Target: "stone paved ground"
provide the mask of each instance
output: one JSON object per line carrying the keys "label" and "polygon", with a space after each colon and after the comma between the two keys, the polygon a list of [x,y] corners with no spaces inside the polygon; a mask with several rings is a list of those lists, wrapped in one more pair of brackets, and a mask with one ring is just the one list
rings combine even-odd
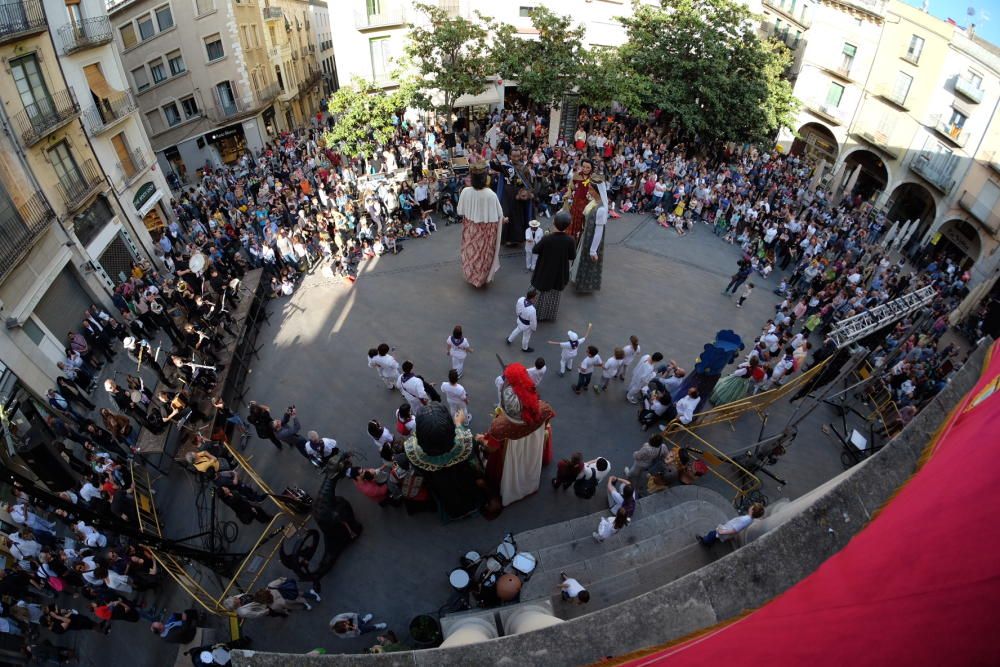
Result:
{"label": "stone paved ground", "polygon": [[[384,341],[396,346],[396,358],[412,360],[429,381],[444,381],[450,364],[443,345],[454,324],[461,323],[475,350],[467,361],[463,382],[472,398],[473,430],[483,429],[495,400],[496,352],[508,360],[533,361],[503,341],[514,324],[513,303],[529,285],[521,251],[506,251],[496,281],[485,290],[475,290],[462,280],[458,251],[460,228],[443,226],[431,239],[409,241],[403,254],[370,262],[353,288],[312,275],[294,296],[271,302],[272,322],[262,328],[259,340],[264,344],[251,376],[249,398],[270,405],[275,416],[294,402],[305,430],[314,429],[375,461],[376,457],[364,425],[373,416],[389,426],[400,395],[386,390],[367,366],[366,350]],[[718,329],[732,328],[750,343],[774,308],[774,280],[753,279],[759,286],[742,310],[720,293],[735,267],[738,249],[719,240],[703,225],[683,238],[638,215],[609,222],[602,291],[581,297],[567,289],[557,323],[542,323],[532,343],[551,368],[539,391],[555,408],[554,443],[557,458],[578,450],[588,457],[605,455],[619,471],[644,439],[620,383],[609,394],[577,396],[569,389],[575,377],[557,378],[558,350],[543,341],[564,337],[567,327],[580,331],[593,321],[592,341],[605,356],[636,333],[646,353],[658,350],[687,368]],[[446,575],[467,549],[491,550],[506,532],[533,528],[599,510],[601,494],[590,501],[551,491],[544,482],[538,494],[508,508],[493,522],[478,517],[443,526],[432,513],[408,517],[403,509],[380,508],[345,484],[341,488],[366,528],[362,539],[346,551],[324,583],[323,600],[311,613],[300,612],[287,619],[261,619],[245,623],[257,649],[303,653],[320,645],[331,651],[359,651],[370,645],[370,639],[336,640],[326,629],[330,616],[343,611],[372,611],[405,638],[408,620],[417,613],[436,611],[450,596]],[[819,431],[822,422],[832,420],[832,410],[823,406],[799,428],[801,435],[775,471],[789,481],[783,490],[765,478],[764,490],[771,499],[797,497],[840,472],[839,446]],[[276,490],[294,482],[314,494],[320,484],[317,472],[293,451],[276,452],[270,444],[253,438],[249,448],[255,466]],[[193,532],[193,481],[177,468],[158,484],[160,507],[171,535]],[[144,631],[139,639],[123,627],[108,640],[135,665],[172,665],[173,655]],[[756,439],[761,422],[747,415],[731,428],[724,424],[704,431],[705,437],[725,451],[737,452]],[[775,407],[767,433],[779,430],[788,406]],[[237,547],[256,537],[241,525]],[[165,597],[167,606],[185,604],[181,594]],[[706,483],[727,496],[732,493],[716,479]],[[100,651],[107,644],[87,639]]]}

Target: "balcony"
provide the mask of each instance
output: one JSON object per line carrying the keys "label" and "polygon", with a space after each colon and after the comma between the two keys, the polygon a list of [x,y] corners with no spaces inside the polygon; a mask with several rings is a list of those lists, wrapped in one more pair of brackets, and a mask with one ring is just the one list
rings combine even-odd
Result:
{"label": "balcony", "polygon": [[964,190],[959,200],[959,206],[971,215],[993,233],[996,233],[1000,227],[1000,215],[995,215],[990,206],[980,200],[971,193]]}
{"label": "balcony", "polygon": [[899,155],[899,148],[892,146],[886,133],[881,131],[861,128],[853,134],[895,160]]}
{"label": "balcony", "polygon": [[263,18],[265,21],[274,20],[284,20],[283,12],[281,8],[275,7],[263,7]]}
{"label": "balcony", "polygon": [[851,75],[849,67],[837,66],[824,64],[820,67],[828,73],[846,82],[853,82],[854,80]]}
{"label": "balcony", "polygon": [[954,170],[954,161],[949,161],[942,165],[939,158],[936,165],[931,155],[925,151],[915,156],[910,163],[910,169],[945,195],[949,195],[953,189],[956,183],[951,177]]}
{"label": "balcony", "polygon": [[929,123],[936,132],[953,144],[959,147],[964,147],[968,139],[968,133],[958,126],[943,119],[942,115],[934,115],[930,117]]}
{"label": "balcony", "polygon": [[278,84],[274,83],[259,89],[256,94],[258,105],[265,106],[271,103],[280,94],[281,90]]}
{"label": "balcony", "polygon": [[44,32],[47,28],[47,23],[42,6],[41,0],[26,0],[16,1],[0,4],[0,43],[4,43],[37,33]]}
{"label": "balcony", "polygon": [[208,117],[213,121],[217,123],[230,121],[233,119],[256,111],[256,105],[246,102],[241,98],[236,96],[232,99],[222,99],[216,91],[213,95],[213,104],[205,110]]}
{"label": "balcony", "polygon": [[117,168],[122,184],[122,190],[130,186],[143,174],[150,163],[149,159],[140,149],[133,149],[128,156],[127,160],[117,162]]}
{"label": "balcony", "polygon": [[988,161],[989,167],[993,169],[997,174],[1000,174],[1000,151],[995,151],[984,154],[984,159]]}
{"label": "balcony", "polygon": [[815,115],[835,125],[841,125],[844,121],[844,112],[836,106],[816,100],[810,100],[805,102],[806,108]]}
{"label": "balcony", "polygon": [[797,12],[792,9],[786,8],[784,0],[763,0],[763,5],[779,13],[784,17],[805,29],[811,27],[812,21],[811,16],[806,16],[805,11],[805,5],[802,5]]}
{"label": "balcony", "polygon": [[42,194],[36,191],[24,203],[9,211],[10,215],[5,219],[0,219],[0,281],[14,269],[21,258],[27,253],[55,219],[55,214]]}
{"label": "balcony", "polygon": [[300,86],[300,90],[305,91],[315,86],[322,78],[322,73],[318,70],[316,70],[306,76]]}
{"label": "balcony", "polygon": [[909,110],[910,106],[907,102],[906,96],[900,97],[893,87],[888,85],[876,87],[875,94],[882,99],[903,110]]}
{"label": "balcony", "polygon": [[377,13],[359,12],[355,14],[355,28],[361,31],[390,28],[405,25],[407,22],[406,12],[402,6],[387,6]]}
{"label": "balcony", "polygon": [[89,136],[93,137],[111,128],[124,118],[137,109],[137,103],[131,92],[122,92],[115,97],[102,99],[100,103],[83,111],[83,120]]}
{"label": "balcony", "polygon": [[63,54],[68,55],[84,49],[98,46],[112,42],[112,31],[109,19],[106,15],[98,17],[71,22],[59,28],[58,33],[62,42]]}
{"label": "balcony", "polygon": [[69,173],[59,179],[58,189],[69,211],[75,211],[85,204],[92,195],[104,188],[105,182],[103,175],[91,159],[87,159],[74,173]]}
{"label": "balcony", "polygon": [[977,104],[981,102],[985,92],[976,84],[964,77],[960,76],[955,79],[954,88],[955,92],[963,97],[970,102]]}
{"label": "balcony", "polygon": [[291,44],[286,42],[286,43],[278,46],[270,47],[267,52],[269,56],[275,64],[281,64],[286,60],[291,58]]}
{"label": "balcony", "polygon": [[25,147],[32,147],[50,133],[69,122],[80,113],[80,108],[71,89],[56,92],[50,97],[28,105],[21,111],[12,116],[12,122]]}

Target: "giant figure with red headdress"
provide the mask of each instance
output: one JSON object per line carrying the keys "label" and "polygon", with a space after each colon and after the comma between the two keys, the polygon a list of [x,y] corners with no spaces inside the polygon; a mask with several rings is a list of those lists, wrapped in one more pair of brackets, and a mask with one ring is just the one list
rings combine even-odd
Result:
{"label": "giant figure with red headdress", "polygon": [[519,363],[511,363],[504,368],[500,405],[488,431],[476,437],[487,449],[486,479],[492,493],[500,497],[504,507],[537,491],[540,485],[541,469],[552,457],[551,421],[556,414],[549,404],[539,399],[535,386],[523,365]]}

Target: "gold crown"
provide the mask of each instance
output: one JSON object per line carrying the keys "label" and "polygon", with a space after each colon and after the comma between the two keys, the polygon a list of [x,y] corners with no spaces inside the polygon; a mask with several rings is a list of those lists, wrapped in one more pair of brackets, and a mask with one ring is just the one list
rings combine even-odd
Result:
{"label": "gold crown", "polygon": [[470,172],[479,174],[480,173],[485,173],[487,169],[487,164],[484,162],[478,162],[470,165]]}

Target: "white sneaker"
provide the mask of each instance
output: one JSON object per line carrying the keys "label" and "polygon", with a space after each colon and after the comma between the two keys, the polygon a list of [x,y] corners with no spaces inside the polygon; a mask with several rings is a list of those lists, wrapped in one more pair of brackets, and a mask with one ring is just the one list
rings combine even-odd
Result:
{"label": "white sneaker", "polygon": [[317,602],[321,602],[321,598],[319,594],[313,589],[308,590],[308,594],[314,597]]}
{"label": "white sneaker", "polygon": [[303,602],[304,606],[307,611],[311,611],[312,610],[312,606],[307,602]]}
{"label": "white sneaker", "polygon": [[625,466],[624,469],[624,474],[627,478],[629,476],[630,472],[630,468],[629,466]]}
{"label": "white sneaker", "polygon": [[367,614],[366,614],[361,618],[362,622],[366,623],[370,622],[373,618],[373,614],[369,613]]}
{"label": "white sneaker", "polygon": [[388,627],[386,623],[382,622],[378,623],[377,622],[374,626],[376,630],[384,630]]}
{"label": "white sneaker", "polygon": [[592,535],[593,539],[598,543],[602,542],[602,540],[598,534],[597,532],[593,532]]}

